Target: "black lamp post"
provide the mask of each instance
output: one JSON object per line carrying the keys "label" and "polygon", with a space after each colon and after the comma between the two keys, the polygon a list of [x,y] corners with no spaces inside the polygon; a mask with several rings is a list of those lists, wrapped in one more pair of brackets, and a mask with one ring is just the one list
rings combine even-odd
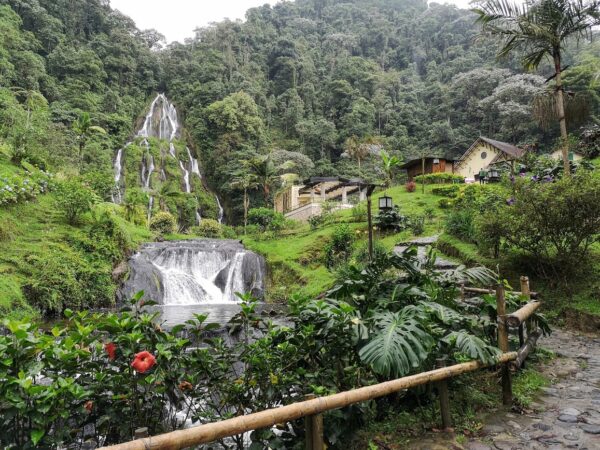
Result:
{"label": "black lamp post", "polygon": [[393,202],[392,198],[386,195],[385,195],[379,198],[379,210],[380,212],[384,211],[388,211],[392,209],[393,207]]}

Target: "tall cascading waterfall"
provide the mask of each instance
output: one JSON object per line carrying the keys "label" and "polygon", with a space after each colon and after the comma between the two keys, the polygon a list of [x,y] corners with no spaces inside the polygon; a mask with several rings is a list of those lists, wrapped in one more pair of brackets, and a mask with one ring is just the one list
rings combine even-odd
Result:
{"label": "tall cascading waterfall", "polygon": [[[177,153],[173,140],[177,138],[180,130],[180,126],[177,111],[174,105],[170,103],[165,94],[161,93],[156,96],[151,104],[142,126],[135,137],[142,138],[141,145],[145,146],[146,152],[142,158],[140,170],[140,182],[143,189],[150,194],[148,217],[151,218],[154,199],[151,194],[152,184],[152,174],[156,170],[154,158],[150,152],[150,144],[147,139],[151,137],[169,141],[169,155],[178,160],[178,164],[181,170],[184,181],[184,188],[186,193],[192,193],[192,184],[191,180],[194,174],[201,181],[202,177],[199,167],[198,160],[192,156],[190,149],[186,147],[188,159],[188,164],[177,158]],[[114,161],[115,189],[112,197],[113,203],[121,203],[124,196],[124,186],[122,186],[123,172],[123,158],[125,157],[126,149],[133,142],[128,142],[123,148],[118,150]],[[222,224],[224,213],[219,198],[215,196],[219,211],[218,220]],[[196,222],[200,222],[202,218],[200,208],[196,213]],[[164,169],[160,168],[159,176],[165,181],[166,177]]]}
{"label": "tall cascading waterfall", "polygon": [[245,249],[239,241],[203,239],[196,240],[154,243],[145,245],[130,260],[130,276],[121,289],[122,297],[127,298],[142,290],[147,298],[164,305],[232,304],[238,302],[235,292],[245,293],[250,292],[258,298],[264,297],[265,261],[261,256]]}

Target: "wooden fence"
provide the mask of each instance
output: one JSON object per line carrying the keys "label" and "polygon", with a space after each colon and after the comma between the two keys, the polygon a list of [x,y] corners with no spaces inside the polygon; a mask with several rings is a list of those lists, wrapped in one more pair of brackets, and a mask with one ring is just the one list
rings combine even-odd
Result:
{"label": "wooden fence", "polygon": [[[259,429],[270,427],[305,417],[306,441],[306,450],[324,450],[322,413],[328,411],[367,401],[428,383],[437,383],[440,403],[442,427],[447,428],[451,426],[451,422],[447,379],[490,366],[477,361],[473,361],[445,367],[445,361],[441,358],[437,363],[437,369],[377,384],[318,398],[311,396],[303,401],[242,416],[150,437],[142,437],[129,442],[102,448],[106,450],[178,450]],[[538,301],[530,302],[514,313],[506,316],[505,293],[503,286],[498,286],[496,290],[498,321],[498,344],[502,352],[495,365],[500,365],[502,377],[502,398],[505,405],[512,405],[511,371],[521,367],[529,353],[535,346],[540,333],[530,317],[540,305]],[[509,352],[509,327],[519,328],[520,349],[516,352]],[[529,283],[527,277],[521,277],[521,293],[529,298]],[[525,342],[524,325],[529,333]]]}

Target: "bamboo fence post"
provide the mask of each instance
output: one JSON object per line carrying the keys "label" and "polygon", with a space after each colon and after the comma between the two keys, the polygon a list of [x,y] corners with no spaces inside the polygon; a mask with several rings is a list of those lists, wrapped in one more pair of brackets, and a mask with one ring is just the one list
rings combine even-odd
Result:
{"label": "bamboo fence post", "polygon": [[[437,385],[439,397],[440,404],[440,408],[442,423],[442,427],[444,430],[448,429],[452,427],[449,393],[447,380],[445,379],[439,381]],[[446,358],[438,358],[436,361],[436,368],[441,368],[446,367]]]}
{"label": "bamboo fence post", "polygon": [[[500,350],[504,353],[509,352],[508,328],[506,324],[506,312],[505,293],[503,285],[499,284],[496,289],[497,310],[498,322],[498,343]],[[502,389],[503,405],[512,405],[512,395],[511,376],[509,368],[507,364],[503,364],[501,367],[502,381]]]}
{"label": "bamboo fence post", "polygon": [[[323,431],[323,417],[320,413],[305,417],[305,450],[324,450]],[[309,394],[305,396],[305,400],[311,400],[317,397],[313,394]]]}
{"label": "bamboo fence post", "polygon": [[[525,342],[524,331],[524,327],[523,323],[521,323],[518,328],[519,346],[519,348],[522,348]],[[521,367],[525,368],[525,362],[523,362]],[[526,323],[529,323],[529,320],[527,320]]]}
{"label": "bamboo fence post", "polygon": [[[521,290],[521,294],[529,301],[531,298],[531,294],[529,282],[529,278],[526,276],[521,276],[520,279]],[[531,319],[526,319],[526,325],[527,335],[528,337],[533,330],[533,328],[531,323]],[[521,342],[520,346],[524,345]]]}
{"label": "bamboo fence post", "polygon": [[134,431],[134,439],[139,439],[146,438],[149,436],[148,429],[147,427],[141,427],[143,428],[139,428]]}

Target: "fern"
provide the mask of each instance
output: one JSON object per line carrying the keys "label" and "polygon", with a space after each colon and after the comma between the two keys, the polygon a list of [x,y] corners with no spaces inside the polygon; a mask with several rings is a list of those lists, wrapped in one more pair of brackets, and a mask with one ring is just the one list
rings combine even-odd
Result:
{"label": "fern", "polygon": [[364,362],[370,364],[375,372],[386,377],[400,377],[419,367],[427,358],[434,344],[434,338],[424,330],[419,321],[419,317],[422,313],[421,309],[413,306],[405,307],[400,313],[385,312],[375,317],[375,329],[377,330],[371,340],[360,350],[359,355]]}
{"label": "fern", "polygon": [[485,364],[493,364],[497,361],[497,357],[502,353],[499,349],[488,344],[478,337],[471,334],[464,330],[452,332],[442,339],[442,341],[459,352],[475,360],[480,361]]}

